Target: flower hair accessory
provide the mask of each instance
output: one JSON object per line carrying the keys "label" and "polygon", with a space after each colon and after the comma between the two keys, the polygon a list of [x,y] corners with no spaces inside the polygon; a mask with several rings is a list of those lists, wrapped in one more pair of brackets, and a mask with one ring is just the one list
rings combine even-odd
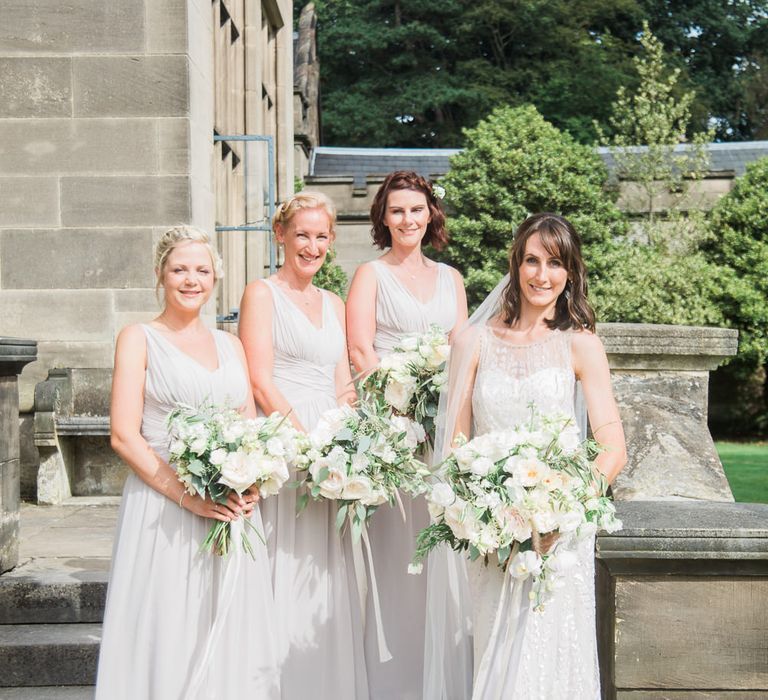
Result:
{"label": "flower hair accessory", "polygon": [[445,197],[446,193],[445,188],[439,185],[432,185],[432,193],[434,197],[441,200]]}

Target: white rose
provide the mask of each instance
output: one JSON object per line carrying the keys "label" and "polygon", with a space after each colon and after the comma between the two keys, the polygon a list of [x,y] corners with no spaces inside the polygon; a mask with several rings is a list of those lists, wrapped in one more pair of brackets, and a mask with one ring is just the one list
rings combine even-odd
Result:
{"label": "white rose", "polygon": [[371,495],[373,490],[372,483],[367,477],[358,475],[348,479],[342,490],[342,498],[350,500],[361,500]]}
{"label": "white rose", "polygon": [[467,503],[458,497],[455,502],[445,509],[444,516],[444,520],[449,526],[456,537],[464,540],[471,541],[479,528],[479,523]]}
{"label": "white rose", "polygon": [[266,441],[266,449],[271,455],[276,456],[283,456],[286,451],[282,441],[276,437],[272,437]]}
{"label": "white rose", "polygon": [[257,477],[257,466],[256,461],[251,456],[240,451],[236,451],[228,454],[222,466],[218,481],[228,486],[240,494],[255,482]]}
{"label": "white rose", "polygon": [[385,389],[384,396],[386,402],[398,411],[402,413],[406,412],[416,387],[415,379],[409,377],[409,381],[389,381]]}
{"label": "white rose", "polygon": [[206,450],[208,446],[208,441],[206,437],[197,437],[190,443],[189,449],[197,455],[202,455]]}
{"label": "white rose", "polygon": [[262,498],[265,498],[277,494],[280,489],[289,478],[289,473],[287,467],[284,463],[280,463],[268,478],[262,480],[259,485],[259,492]]}
{"label": "white rose", "polygon": [[401,342],[399,347],[407,351],[413,351],[417,349],[418,345],[418,336],[409,336],[404,338]]}
{"label": "white rose", "polygon": [[533,527],[540,533],[548,533],[557,529],[559,521],[555,513],[551,511],[540,511],[533,513],[531,518]]}
{"label": "white rose", "polygon": [[474,474],[482,477],[487,475],[494,467],[494,463],[490,458],[484,457],[477,457],[470,465],[469,470]]}
{"label": "white rose", "polygon": [[319,484],[320,488],[320,494],[325,498],[334,500],[342,497],[342,493],[346,484],[346,476],[341,470],[330,468],[326,479]]}
{"label": "white rose", "polygon": [[233,443],[235,442],[244,435],[245,429],[243,422],[238,420],[231,423],[222,429],[222,436],[226,443]]}
{"label": "white rose", "polygon": [[523,542],[531,537],[531,529],[530,524],[522,515],[518,509],[508,505],[504,505],[499,507],[493,514],[499,524],[502,533],[510,537],[517,542]]}
{"label": "white rose", "polygon": [[389,501],[387,494],[380,490],[372,490],[370,493],[360,499],[360,502],[365,505],[372,506],[377,506],[381,505]]}
{"label": "white rose", "polygon": [[226,449],[221,448],[211,451],[209,459],[210,463],[216,466],[223,464],[226,458],[228,453]]}
{"label": "white rose", "polygon": [[576,531],[584,520],[583,514],[578,510],[570,510],[560,514],[558,520],[557,529],[564,533]]}
{"label": "white rose", "polygon": [[411,449],[415,449],[425,438],[425,431],[421,425],[404,416],[393,416],[391,422],[397,433],[405,433],[405,437],[404,441],[406,446]]}
{"label": "white rose", "polygon": [[173,440],[170,446],[170,454],[177,457],[183,454],[186,450],[186,444],[181,440],[177,439]]}
{"label": "white rose", "polygon": [[352,456],[351,463],[351,470],[353,473],[357,473],[366,471],[369,466],[370,462],[366,454],[362,453],[357,453]]}
{"label": "white rose", "polygon": [[558,437],[557,440],[558,445],[565,454],[571,454],[579,448],[581,444],[581,435],[578,427],[574,425],[570,425],[565,427]]}
{"label": "white rose", "polygon": [[456,501],[457,497],[450,485],[443,483],[438,483],[433,486],[428,500],[435,504],[444,508],[450,506]]}
{"label": "white rose", "polygon": [[529,550],[524,552],[520,552],[514,557],[509,565],[510,574],[517,579],[524,579],[530,576],[536,576],[541,573],[542,565],[542,559],[534,550]]}
{"label": "white rose", "polygon": [[478,550],[482,554],[487,554],[497,549],[499,545],[498,537],[491,526],[487,525],[475,532],[474,536],[470,541]]}
{"label": "white rose", "polygon": [[409,564],[407,570],[409,574],[414,575],[418,575],[422,573],[423,567],[423,563],[417,564]]}

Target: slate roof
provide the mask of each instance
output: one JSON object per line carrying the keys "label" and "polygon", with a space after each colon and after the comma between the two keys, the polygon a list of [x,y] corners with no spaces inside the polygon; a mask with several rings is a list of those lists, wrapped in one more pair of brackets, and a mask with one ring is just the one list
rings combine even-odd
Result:
{"label": "slate roof", "polygon": [[[363,187],[368,176],[382,175],[395,170],[413,170],[426,177],[442,176],[449,170],[449,157],[459,152],[459,149],[424,149],[316,147],[313,151],[310,166],[310,177],[354,177],[354,187]],[[744,173],[747,164],[760,158],[768,157],[768,141],[715,143],[708,145],[712,172],[733,171],[737,177]],[[607,148],[596,149],[610,171],[613,166],[613,159]],[[678,146],[682,150],[686,146]]]}

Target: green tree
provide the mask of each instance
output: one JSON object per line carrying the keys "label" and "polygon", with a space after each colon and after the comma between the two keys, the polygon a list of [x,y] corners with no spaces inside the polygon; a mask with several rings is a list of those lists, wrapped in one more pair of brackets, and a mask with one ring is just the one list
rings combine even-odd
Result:
{"label": "green tree", "polygon": [[452,242],[441,256],[464,273],[470,305],[478,303],[495,284],[507,268],[507,252],[515,229],[530,212],[550,211],[564,215],[573,221],[588,247],[606,244],[622,227],[622,216],[603,187],[608,176],[603,163],[593,149],[582,145],[543,119],[534,106],[498,108],[475,128],[465,131],[466,145],[464,150],[452,158],[450,171],[441,182],[447,190],[446,200],[451,214],[447,223]]}
{"label": "green tree", "polygon": [[609,146],[615,162],[617,177],[640,189],[639,202],[629,202],[629,208],[644,212],[647,217],[641,226],[652,244],[662,244],[665,227],[656,225],[660,211],[673,218],[677,227],[681,226],[678,207],[689,192],[691,182],[701,180],[708,170],[710,162],[707,147],[714,135],[712,131],[695,133],[690,143],[682,148],[691,119],[691,106],[695,97],[694,91],[679,91],[680,68],[669,70],[663,46],[645,21],[641,39],[642,53],[633,60],[640,81],[637,90],[630,93],[623,87],[619,87],[608,122],[612,133],[609,137],[599,124],[594,125],[603,142]]}
{"label": "green tree", "polygon": [[335,252],[330,248],[320,269],[316,274],[314,280],[314,284],[319,287],[335,293],[343,299],[346,298],[349,283],[347,275],[344,271],[335,261]]}

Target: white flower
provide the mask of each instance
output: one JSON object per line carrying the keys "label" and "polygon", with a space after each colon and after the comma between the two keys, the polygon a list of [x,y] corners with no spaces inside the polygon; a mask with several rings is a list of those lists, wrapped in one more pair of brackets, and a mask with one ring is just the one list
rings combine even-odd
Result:
{"label": "white flower", "polygon": [[499,539],[491,525],[486,525],[481,527],[474,533],[474,537],[470,538],[471,543],[476,547],[481,554],[486,554],[496,550],[499,545]]}
{"label": "white flower", "polygon": [[449,526],[456,537],[462,539],[470,541],[474,538],[479,527],[479,523],[475,517],[471,509],[466,502],[457,497],[453,504],[446,508],[443,516],[445,521]]}
{"label": "white flower", "polygon": [[438,483],[433,486],[429,497],[429,501],[444,508],[453,504],[457,497],[452,488],[446,483]]}
{"label": "white flower", "polygon": [[567,425],[557,437],[557,443],[561,450],[566,454],[571,454],[579,448],[581,444],[581,435],[578,427],[574,425]]}
{"label": "white flower", "polygon": [[513,468],[513,475],[520,484],[526,487],[531,487],[535,486],[545,477],[549,475],[550,469],[546,464],[542,462],[537,458],[533,457],[529,458],[516,458]]}
{"label": "white flower", "polygon": [[384,394],[385,401],[400,413],[405,413],[412,398],[416,387],[416,380],[410,376],[407,381],[400,381],[390,380],[387,384]]}
{"label": "white flower", "polygon": [[206,450],[208,446],[208,442],[207,437],[197,437],[190,443],[189,449],[193,452],[198,455],[202,455]]}
{"label": "white flower", "polygon": [[236,451],[228,454],[221,468],[221,472],[218,481],[230,487],[238,493],[242,493],[256,481],[258,465],[252,455],[245,454],[241,451]]}
{"label": "white flower", "polygon": [[438,199],[443,199],[446,194],[445,188],[439,185],[432,185],[432,191],[433,195]]}
{"label": "white flower", "polygon": [[350,500],[363,500],[371,497],[373,490],[373,486],[370,480],[366,476],[357,475],[347,480],[342,490],[342,498]]}
{"label": "white flower", "polygon": [[424,441],[425,437],[425,432],[423,428],[420,424],[415,422],[404,416],[393,416],[391,422],[397,433],[405,433],[405,437],[404,441],[406,446],[411,449],[415,449],[419,443]]}
{"label": "white flower", "polygon": [[360,502],[365,505],[372,506],[376,506],[381,505],[387,502],[388,498],[386,493],[380,490],[372,490],[369,494],[361,498],[360,497]]}
{"label": "white flower", "polygon": [[417,350],[419,341],[418,336],[412,335],[413,336],[408,336],[402,339],[400,343],[399,347],[407,351],[412,351]]}
{"label": "white flower", "polygon": [[422,562],[417,564],[408,564],[408,574],[414,575],[418,575],[422,573],[423,566]]}
{"label": "white flower", "polygon": [[519,552],[512,560],[509,565],[510,574],[517,579],[524,579],[530,576],[536,576],[541,573],[542,565],[542,559],[534,550],[529,550],[524,552]]}
{"label": "white flower", "polygon": [[276,468],[268,478],[262,480],[259,485],[259,491],[262,499],[277,494],[279,490],[289,478],[289,473],[286,465],[282,462],[276,464]]}
{"label": "white flower", "polygon": [[227,450],[223,448],[219,448],[211,452],[209,459],[210,463],[216,466],[223,464],[228,454]]}
{"label": "white flower", "polygon": [[271,455],[276,456],[281,456],[285,455],[286,451],[285,447],[283,443],[278,437],[273,437],[268,439],[266,443],[266,449]]}
{"label": "white flower", "polygon": [[469,466],[470,471],[474,474],[482,477],[487,475],[495,466],[493,461],[486,457],[479,457],[472,461],[472,462]]}
{"label": "white flower", "polygon": [[231,423],[223,427],[222,434],[223,439],[228,443],[234,443],[244,435],[245,429],[243,421],[239,420]]}
{"label": "white flower", "polygon": [[186,450],[186,444],[181,440],[177,439],[173,440],[170,446],[170,454],[177,457],[182,455]]}
{"label": "white flower", "polygon": [[346,476],[341,470],[330,468],[326,479],[319,483],[321,496],[330,499],[338,499],[342,497],[342,493],[346,484]]}
{"label": "white flower", "polygon": [[531,537],[531,527],[529,522],[525,519],[517,508],[507,505],[502,505],[494,511],[494,515],[503,534],[508,536],[518,542],[523,542]]}
{"label": "white flower", "polygon": [[357,473],[365,471],[369,466],[370,462],[366,454],[362,453],[357,453],[352,456],[351,463],[351,470],[353,473]]}

